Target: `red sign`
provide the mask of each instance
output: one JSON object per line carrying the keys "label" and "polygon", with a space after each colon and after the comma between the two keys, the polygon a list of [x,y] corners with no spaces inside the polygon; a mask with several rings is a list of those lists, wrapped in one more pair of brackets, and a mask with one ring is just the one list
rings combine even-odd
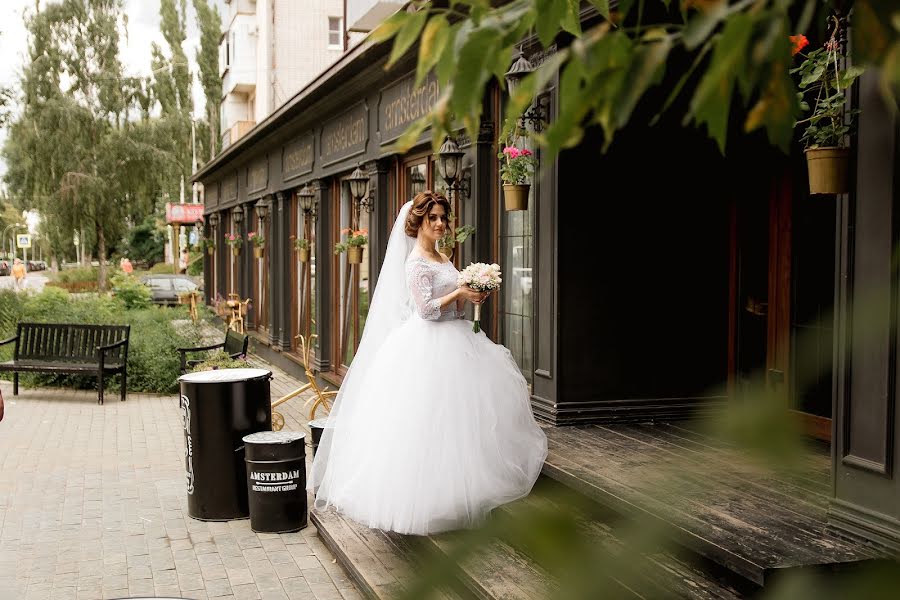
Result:
{"label": "red sign", "polygon": [[203,221],[204,205],[192,203],[188,204],[172,203],[166,203],[166,223],[186,223],[193,224],[198,220]]}

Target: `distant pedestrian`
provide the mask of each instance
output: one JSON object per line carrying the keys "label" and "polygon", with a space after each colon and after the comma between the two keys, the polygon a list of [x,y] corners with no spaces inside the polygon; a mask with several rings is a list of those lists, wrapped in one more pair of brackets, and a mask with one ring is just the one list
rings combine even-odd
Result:
{"label": "distant pedestrian", "polygon": [[123,257],[120,261],[120,267],[123,272],[130,275],[133,271],[133,266],[131,262],[127,257]]}
{"label": "distant pedestrian", "polygon": [[15,288],[17,291],[24,290],[25,288],[26,269],[24,264],[21,259],[15,257],[12,272],[15,282]]}

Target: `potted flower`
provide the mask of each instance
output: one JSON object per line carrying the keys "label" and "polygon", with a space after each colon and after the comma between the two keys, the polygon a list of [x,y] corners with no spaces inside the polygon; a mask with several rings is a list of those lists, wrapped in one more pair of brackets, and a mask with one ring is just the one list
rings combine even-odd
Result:
{"label": "potted flower", "polygon": [[254,257],[258,259],[262,258],[264,250],[265,242],[263,236],[254,231],[250,231],[247,235],[248,242],[252,243],[254,247]]}
{"label": "potted flower", "polygon": [[462,244],[467,238],[475,234],[475,228],[470,225],[462,225],[454,231],[448,231],[443,237],[438,240],[438,248],[440,252],[449,258],[452,258],[456,244]]}
{"label": "potted flower", "polygon": [[346,251],[349,264],[359,264],[362,262],[363,248],[368,241],[367,230],[363,229],[355,231],[349,228],[341,229],[341,233],[347,235],[347,239],[343,242],[335,243],[335,254],[339,254]]}
{"label": "potted flower", "polygon": [[209,255],[213,255],[215,250],[215,243],[213,239],[204,238],[199,241],[199,246],[201,250],[205,248]]}
{"label": "potted flower", "polygon": [[536,162],[532,152],[526,148],[519,148],[513,145],[506,145],[498,155],[501,160],[500,173],[503,184],[505,207],[506,211],[527,210],[530,187],[530,183],[527,183],[529,177],[533,174]]}
{"label": "potted flower", "polygon": [[241,236],[236,234],[230,233],[226,233],[224,237],[225,237],[225,241],[232,249],[233,255],[237,257],[240,253],[240,250],[243,240]]}
{"label": "potted flower", "polygon": [[791,36],[794,55],[799,54],[804,57],[804,62],[790,73],[799,73],[801,80],[799,86],[802,91],[797,94],[803,111],[810,111],[810,104],[803,99],[807,95],[814,98],[810,116],[795,123],[805,127],[800,141],[804,143],[809,176],[810,194],[840,194],[849,192],[847,178],[849,158],[849,151],[844,142],[854,126],[859,110],[847,110],[845,103],[847,90],[865,69],[855,66],[847,66],[847,58],[842,50],[838,37],[839,27],[837,19],[833,17],[835,25],[830,38],[823,47],[804,55],[801,50],[810,43],[803,35]]}
{"label": "potted flower", "polygon": [[310,257],[310,244],[308,239],[303,238],[295,239],[294,246],[297,251],[300,262],[308,262]]}

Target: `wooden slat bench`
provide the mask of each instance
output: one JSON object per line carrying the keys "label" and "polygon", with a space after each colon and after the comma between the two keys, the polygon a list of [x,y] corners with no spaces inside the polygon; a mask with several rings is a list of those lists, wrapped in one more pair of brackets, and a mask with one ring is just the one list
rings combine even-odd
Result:
{"label": "wooden slat bench", "polygon": [[105,376],[119,373],[121,377],[121,401],[126,400],[128,344],[131,326],[45,323],[18,323],[16,336],[0,341],[0,346],[15,342],[13,360],[0,363],[0,371],[14,372],[13,389],[14,396],[18,394],[19,372],[40,372],[70,374],[96,374],[99,388],[98,403],[103,405]]}

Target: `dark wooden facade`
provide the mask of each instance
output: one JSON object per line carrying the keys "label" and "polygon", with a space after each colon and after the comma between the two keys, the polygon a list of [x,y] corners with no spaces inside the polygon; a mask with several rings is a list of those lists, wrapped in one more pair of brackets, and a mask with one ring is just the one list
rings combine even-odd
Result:
{"label": "dark wooden facade", "polygon": [[[598,133],[589,131],[580,146],[542,164],[527,212],[503,212],[497,161],[501,90],[488,93],[480,131],[472,140],[460,132],[458,140],[465,153],[466,189],[454,208],[459,222],[478,229],[454,259],[462,266],[473,260],[501,262],[507,286],[483,317],[489,337],[511,348],[530,385],[535,416],[554,425],[662,420],[685,417],[724,404],[742,390],[760,386],[781,395],[812,436],[832,441],[833,497],[831,523],[877,542],[900,546],[900,483],[895,472],[900,415],[896,409],[897,267],[897,120],[881,102],[872,75],[859,86],[862,115],[856,147],[856,191],[840,199],[808,197],[802,152],[783,157],[754,137],[731,145],[725,159],[703,134],[665,123],[649,129],[640,113],[604,155]],[[194,176],[206,189],[206,214],[219,213],[216,254],[206,257],[206,288],[223,297],[232,291],[254,299],[251,320],[262,355],[300,374],[296,335],[316,333],[315,369],[337,384],[351,359],[397,209],[410,198],[414,178],[421,176],[428,187],[439,188],[427,135],[406,155],[393,154],[391,143],[440,96],[432,79],[416,89],[410,60],[384,71],[389,48],[363,42]],[[254,204],[265,197],[270,207],[261,228],[268,242],[265,257],[258,262],[247,247],[235,258],[224,244],[224,233],[256,230]],[[332,248],[347,225],[368,227],[370,238],[362,266],[351,268]],[[344,179],[360,164],[368,173],[372,210],[353,217]],[[299,264],[292,242],[299,236],[314,238],[314,263]],[[315,220],[300,210],[297,191],[307,184],[317,195]],[[550,120],[560,102],[553,81],[545,92]],[[237,207],[243,217],[238,225],[232,213]]]}

